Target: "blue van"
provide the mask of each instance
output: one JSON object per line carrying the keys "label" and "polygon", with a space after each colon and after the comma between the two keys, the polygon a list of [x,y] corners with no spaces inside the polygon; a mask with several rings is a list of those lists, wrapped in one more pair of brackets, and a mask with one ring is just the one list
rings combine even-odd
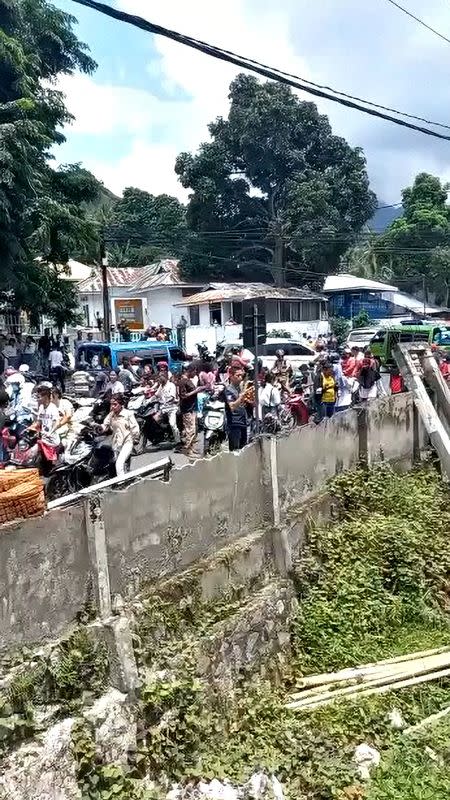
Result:
{"label": "blue van", "polygon": [[186,354],[176,345],[170,342],[149,341],[119,342],[83,341],[77,343],[75,362],[75,369],[92,371],[116,369],[120,368],[124,357],[131,359],[134,355],[140,358],[142,366],[150,364],[154,369],[160,361],[164,361],[168,363],[169,370],[174,373],[181,372],[183,366],[187,359]]}

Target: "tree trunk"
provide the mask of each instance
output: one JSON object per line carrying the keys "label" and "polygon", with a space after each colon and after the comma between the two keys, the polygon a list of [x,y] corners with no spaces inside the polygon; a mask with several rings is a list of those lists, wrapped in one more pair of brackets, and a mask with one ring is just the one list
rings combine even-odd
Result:
{"label": "tree trunk", "polygon": [[285,264],[285,253],[283,237],[280,235],[275,236],[275,245],[274,250],[272,271],[275,285],[282,287],[286,285]]}

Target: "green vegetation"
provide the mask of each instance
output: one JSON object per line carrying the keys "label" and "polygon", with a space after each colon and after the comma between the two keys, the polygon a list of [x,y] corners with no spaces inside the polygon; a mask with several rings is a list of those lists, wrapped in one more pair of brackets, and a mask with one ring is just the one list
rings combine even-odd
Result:
{"label": "green vegetation", "polygon": [[[388,715],[395,707],[409,726],[450,704],[450,680],[442,680],[388,694],[342,702],[303,713],[289,712],[285,707],[286,697],[299,675],[367,662],[373,659],[450,644],[450,631],[448,614],[450,561],[447,533],[450,528],[447,491],[433,469],[422,469],[403,477],[384,467],[368,472],[362,470],[338,476],[330,487],[341,510],[341,520],[310,532],[306,555],[296,573],[300,602],[298,615],[293,627],[293,662],[281,685],[246,681],[224,697],[197,680],[194,662],[189,670],[183,665],[183,678],[148,684],[141,693],[146,735],[142,756],[152,776],[176,781],[194,775],[224,777],[243,783],[259,764],[275,772],[287,789],[287,797],[314,800],[411,800],[415,798],[444,798],[450,772],[449,749],[434,731],[408,738],[390,725]],[[364,741],[380,750],[383,764],[370,786],[361,785],[353,758],[355,747]],[[428,753],[427,744],[436,755],[436,762]]]}
{"label": "green vegetation", "polygon": [[12,679],[7,686],[0,694],[0,755],[39,730],[34,716],[37,708],[44,706],[54,706],[56,716],[72,713],[79,710],[84,702],[89,698],[98,697],[106,687],[109,668],[106,647],[103,643],[96,643],[84,628],[79,627],[66,639],[62,640],[53,652],[17,669]]}

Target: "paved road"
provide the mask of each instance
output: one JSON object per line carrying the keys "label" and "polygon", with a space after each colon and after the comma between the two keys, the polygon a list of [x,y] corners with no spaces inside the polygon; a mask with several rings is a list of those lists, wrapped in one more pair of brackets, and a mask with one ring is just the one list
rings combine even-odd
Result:
{"label": "paved road", "polygon": [[[172,459],[174,465],[179,467],[193,462],[182,454],[173,451],[173,447],[169,446],[158,449],[156,449],[149,445],[147,452],[143,455],[132,458],[131,469],[137,469],[157,461],[168,456]],[[195,448],[197,452],[201,453],[203,449],[202,434],[200,434]]]}

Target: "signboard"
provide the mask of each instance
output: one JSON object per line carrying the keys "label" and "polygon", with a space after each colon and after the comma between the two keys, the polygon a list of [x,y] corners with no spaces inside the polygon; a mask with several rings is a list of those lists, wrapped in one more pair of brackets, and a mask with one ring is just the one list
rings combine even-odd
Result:
{"label": "signboard", "polygon": [[135,299],[114,299],[115,323],[117,327],[123,320],[125,322],[130,330],[142,330],[144,327],[144,323],[143,302],[141,298]]}
{"label": "signboard", "polygon": [[242,304],[243,328],[243,347],[255,352],[255,333],[256,333],[259,349],[266,339],[266,317],[265,308],[266,300],[261,298],[254,300],[245,300]]}

